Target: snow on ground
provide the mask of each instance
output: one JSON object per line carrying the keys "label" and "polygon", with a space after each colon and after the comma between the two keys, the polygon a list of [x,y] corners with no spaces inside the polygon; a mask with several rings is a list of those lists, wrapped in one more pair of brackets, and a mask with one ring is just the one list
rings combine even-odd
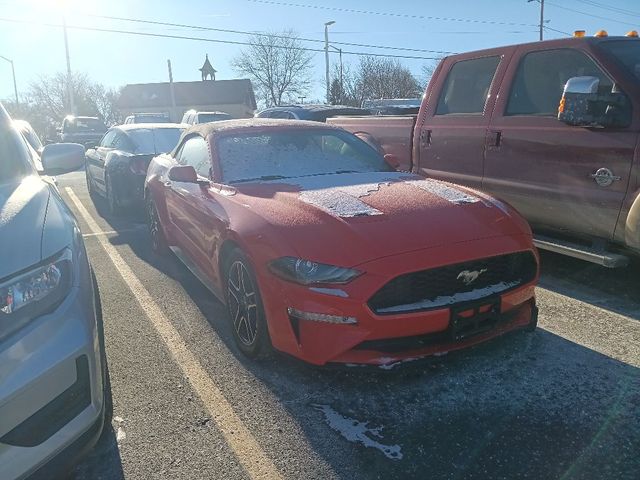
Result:
{"label": "snow on ground", "polygon": [[328,405],[314,404],[312,406],[317,410],[323,413],[326,421],[331,428],[339,433],[347,440],[354,443],[360,443],[368,448],[374,448],[379,450],[387,457],[394,460],[401,460],[403,456],[400,445],[385,445],[373,439],[372,437],[383,439],[381,432],[383,427],[372,428],[368,427],[368,422],[361,422],[357,420],[346,417],[337,412]]}

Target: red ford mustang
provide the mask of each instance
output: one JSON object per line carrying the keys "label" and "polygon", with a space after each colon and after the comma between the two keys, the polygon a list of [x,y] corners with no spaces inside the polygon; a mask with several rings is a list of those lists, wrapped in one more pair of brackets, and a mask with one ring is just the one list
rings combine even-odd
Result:
{"label": "red ford mustang", "polygon": [[481,193],[407,173],[393,171],[373,148],[344,130],[318,123],[256,119],[203,124],[187,130],[173,153],[159,156],[150,163],[145,188],[149,224],[154,250],[172,250],[228,308],[237,346],[246,354],[254,357],[272,347],[319,366],[328,362],[386,364],[470,346],[516,328],[534,329],[538,321],[534,290],[538,277],[538,258],[527,223],[513,209]]}

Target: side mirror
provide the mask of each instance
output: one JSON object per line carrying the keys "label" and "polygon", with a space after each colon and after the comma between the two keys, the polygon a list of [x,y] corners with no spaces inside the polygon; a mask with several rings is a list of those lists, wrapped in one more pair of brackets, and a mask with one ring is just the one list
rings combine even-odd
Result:
{"label": "side mirror", "polygon": [[628,126],[631,120],[631,103],[628,98],[623,92],[617,91],[615,85],[611,93],[599,93],[600,80],[596,77],[588,76],[571,77],[567,82],[558,109],[558,120],[568,125],[590,127],[603,127],[620,128]]}
{"label": "side mirror", "polygon": [[400,159],[395,155],[393,154],[384,154],[384,159],[388,165],[397,170],[401,165]]}
{"label": "side mirror", "polygon": [[44,171],[48,175],[58,175],[70,172],[78,169],[84,165],[85,159],[85,150],[83,145],[72,143],[58,143],[45,146],[42,152],[41,159]]}
{"label": "side mirror", "polygon": [[176,165],[169,170],[168,176],[170,180],[178,182],[189,183],[198,183],[198,179],[197,174],[193,166],[189,165]]}

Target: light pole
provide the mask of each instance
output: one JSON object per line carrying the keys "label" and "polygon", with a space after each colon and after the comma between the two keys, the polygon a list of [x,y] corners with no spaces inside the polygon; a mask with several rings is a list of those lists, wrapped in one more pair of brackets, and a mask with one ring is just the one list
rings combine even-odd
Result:
{"label": "light pole", "polygon": [[73,90],[72,83],[72,76],[71,71],[69,49],[67,32],[66,17],[66,12],[63,15],[63,28],[65,47],[66,56],[67,74],[67,87],[70,105],[71,113],[73,115],[75,115],[75,106]]}
{"label": "light pole", "polygon": [[326,91],[326,95],[327,103],[329,103],[330,91],[329,55],[329,53],[328,26],[335,24],[335,21],[329,21],[324,24],[325,28],[324,30],[325,38],[325,63]]}
{"label": "light pole", "polygon": [[12,60],[1,55],[0,54],[0,58],[10,63],[11,65],[12,73],[13,77],[14,91],[15,96],[16,108],[17,109],[19,102],[17,87],[15,72],[14,63]]}
{"label": "light pole", "polygon": [[544,17],[544,1],[546,0],[528,0],[528,3],[535,2],[533,1],[540,3],[540,14],[539,33],[539,40],[542,41],[543,39]]}

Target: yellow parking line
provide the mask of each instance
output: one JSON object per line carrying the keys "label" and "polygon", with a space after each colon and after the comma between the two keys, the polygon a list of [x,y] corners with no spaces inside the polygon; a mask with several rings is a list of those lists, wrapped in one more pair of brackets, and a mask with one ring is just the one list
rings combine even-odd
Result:
{"label": "yellow parking line", "polygon": [[[158,334],[164,342],[169,352],[179,367],[229,445],[248,474],[254,479],[279,479],[283,478],[279,471],[235,412],[232,406],[206,372],[195,356],[188,348],[185,342],[150,294],[118,252],[104,235],[94,235],[146,314]],[[87,224],[91,233],[98,234],[103,232],[70,187],[65,187],[66,192]]]}

